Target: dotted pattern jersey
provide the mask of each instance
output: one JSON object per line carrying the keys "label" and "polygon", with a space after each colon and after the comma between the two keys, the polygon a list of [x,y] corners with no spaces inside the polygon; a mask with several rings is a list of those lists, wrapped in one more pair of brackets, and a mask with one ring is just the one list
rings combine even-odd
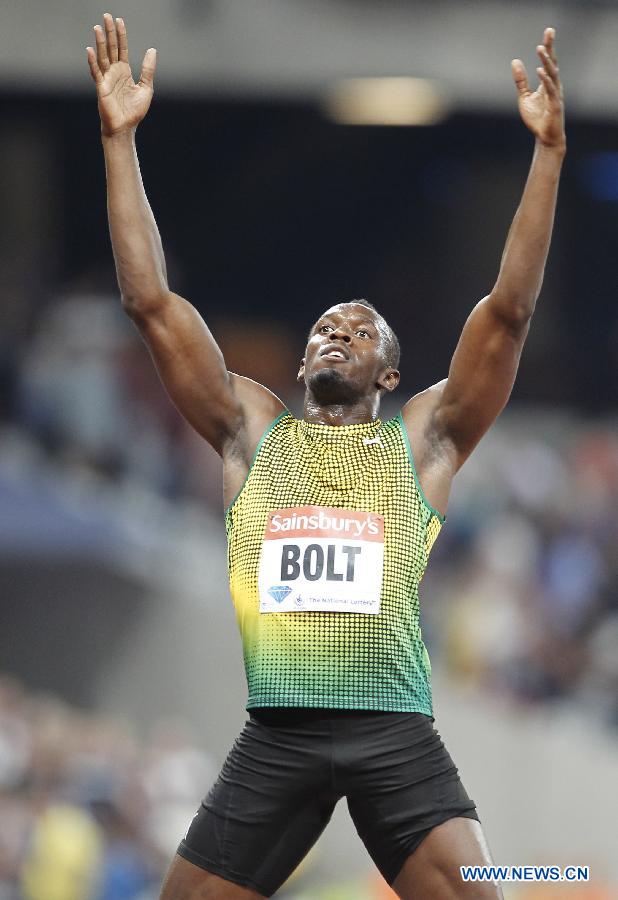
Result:
{"label": "dotted pattern jersey", "polygon": [[[316,424],[296,419],[286,411],[271,424],[257,449],[247,480],[226,514],[230,584],[242,641],[249,695],[247,707],[315,707],[432,713],[430,663],[420,630],[418,586],[443,519],[426,501],[418,483],[406,431],[400,414],[389,421],[342,426]],[[313,505],[377,513],[385,518],[384,557],[380,612],[374,615],[351,612],[312,611],[260,614],[257,573],[268,514],[274,510]]]}

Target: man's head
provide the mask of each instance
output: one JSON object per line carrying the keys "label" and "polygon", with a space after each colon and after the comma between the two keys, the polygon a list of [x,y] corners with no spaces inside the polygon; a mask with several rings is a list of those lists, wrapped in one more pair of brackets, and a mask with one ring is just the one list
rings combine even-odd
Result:
{"label": "man's head", "polygon": [[399,342],[391,328],[372,304],[364,300],[355,300],[334,305],[320,317],[310,331],[304,358],[297,379],[304,382],[318,405],[330,406],[334,405],[351,406],[365,399],[373,402],[378,401],[384,391],[393,391],[399,382],[398,368],[400,353]]}

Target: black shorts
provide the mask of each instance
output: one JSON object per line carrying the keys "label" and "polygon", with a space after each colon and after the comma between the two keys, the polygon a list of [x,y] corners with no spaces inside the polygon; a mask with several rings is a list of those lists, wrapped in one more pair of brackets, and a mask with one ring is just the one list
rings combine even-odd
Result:
{"label": "black shorts", "polygon": [[177,852],[187,860],[226,879],[270,897],[285,882],[325,828],[339,799],[345,795],[354,826],[376,865],[390,885],[409,856],[433,827],[457,815],[478,820],[475,807],[460,781],[456,767],[433,726],[433,719],[423,714],[307,709],[250,710],[250,717],[228,755],[218,779],[203,802]]}

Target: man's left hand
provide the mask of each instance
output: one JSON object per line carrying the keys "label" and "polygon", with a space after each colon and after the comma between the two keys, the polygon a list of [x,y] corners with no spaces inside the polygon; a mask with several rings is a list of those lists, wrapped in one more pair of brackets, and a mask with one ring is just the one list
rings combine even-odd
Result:
{"label": "man's left hand", "polygon": [[519,94],[518,102],[520,114],[524,122],[539,142],[548,147],[565,148],[563,93],[555,51],[555,31],[552,27],[544,29],[543,44],[536,47],[542,65],[537,68],[540,83],[536,91],[530,90],[527,74],[521,59],[514,59],[511,64],[513,78]]}

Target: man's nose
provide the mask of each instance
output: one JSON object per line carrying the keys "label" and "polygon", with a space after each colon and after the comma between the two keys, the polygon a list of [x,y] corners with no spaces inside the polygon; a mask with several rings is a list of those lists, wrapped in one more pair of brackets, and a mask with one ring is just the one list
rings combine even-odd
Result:
{"label": "man's nose", "polygon": [[346,342],[350,342],[351,338],[351,333],[340,326],[333,330],[330,335],[331,339],[338,339],[342,340]]}

